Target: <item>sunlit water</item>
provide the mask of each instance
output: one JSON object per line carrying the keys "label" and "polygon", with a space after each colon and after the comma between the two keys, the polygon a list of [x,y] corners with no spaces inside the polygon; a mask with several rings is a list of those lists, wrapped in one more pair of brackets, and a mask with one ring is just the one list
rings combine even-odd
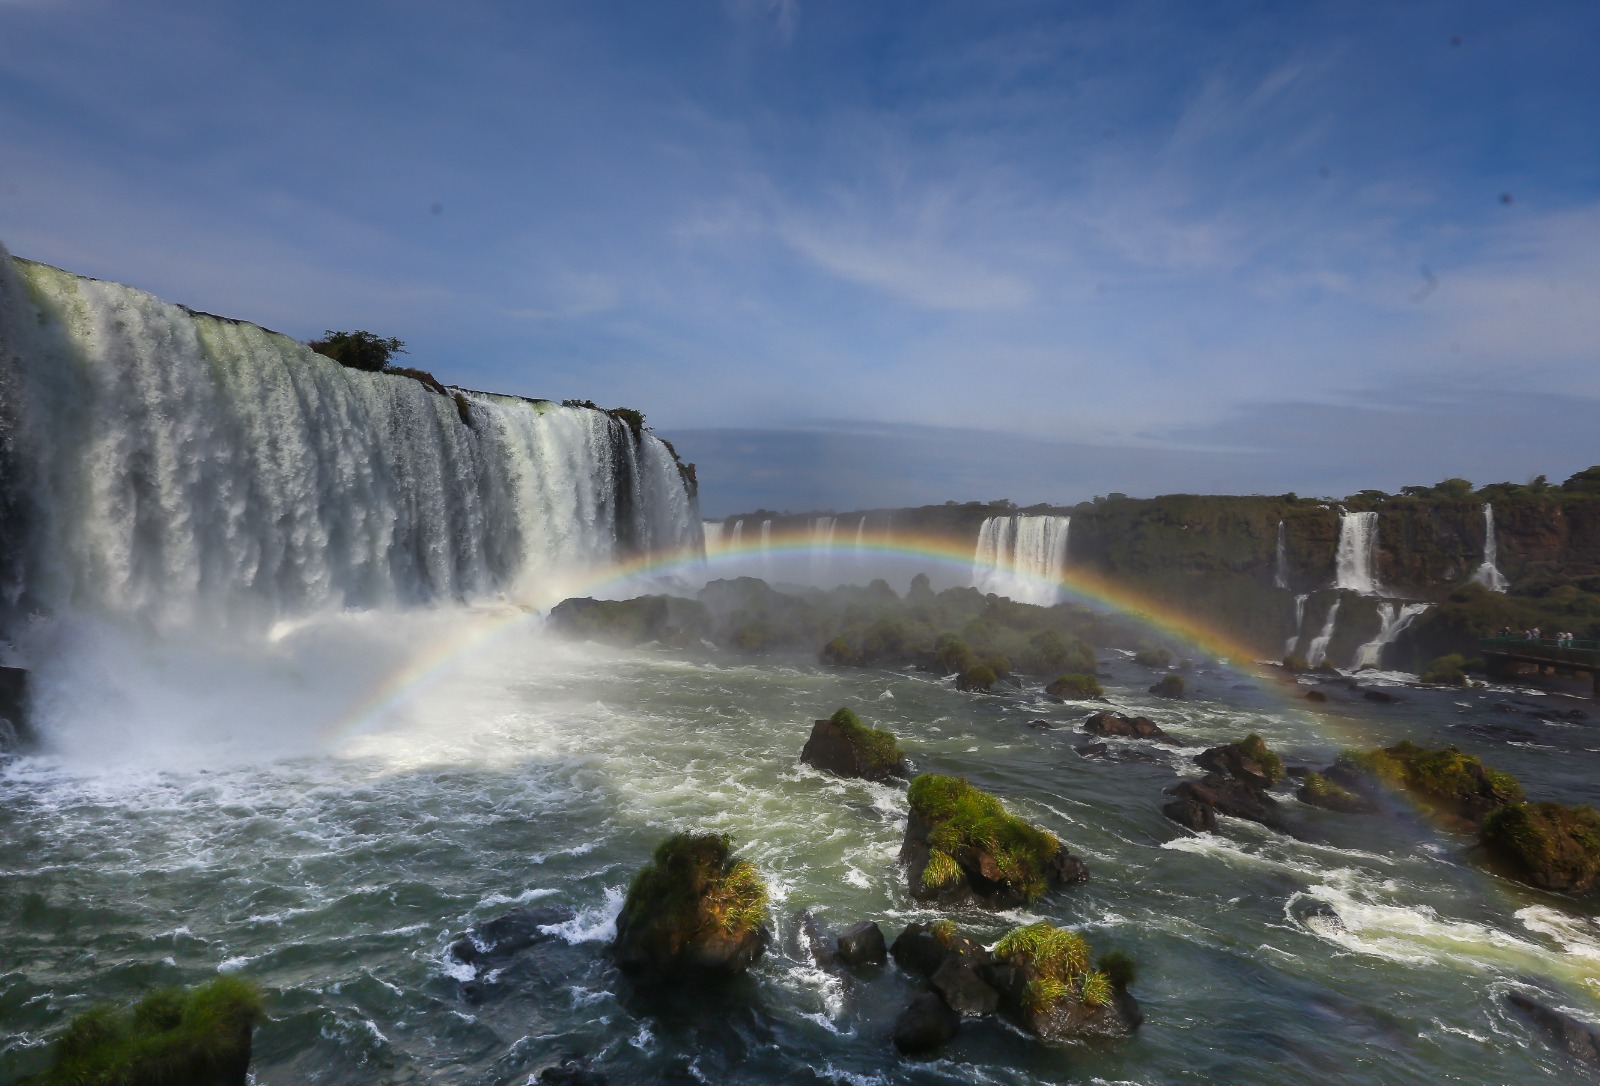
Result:
{"label": "sunlit water", "polygon": [[[1148,749],[1161,764],[1102,764],[1073,751],[1087,706],[963,694],[931,677],[566,645],[519,624],[372,716],[365,695],[406,654],[463,639],[462,619],[434,615],[293,633],[249,663],[223,653],[95,644],[101,675],[48,676],[57,750],[9,764],[0,776],[0,1082],[37,1068],[50,1033],[91,997],[123,999],[152,984],[193,982],[221,968],[255,980],[268,992],[269,1020],[258,1029],[254,1069],[258,1083],[523,1082],[563,1054],[587,1055],[616,1082],[1395,1083],[1572,1081],[1577,1070],[1504,1011],[1503,993],[1520,985],[1591,1019],[1600,1005],[1600,926],[1568,903],[1495,880],[1463,855],[1470,841],[1417,823],[1343,817],[1288,804],[1327,843],[1307,844],[1229,819],[1216,836],[1190,836],[1160,817],[1161,793],[1199,748],[1258,731],[1295,762],[1323,764],[1343,742],[1401,738],[1457,743],[1518,774],[1537,798],[1600,801],[1600,726],[1492,712],[1508,691],[1404,691],[1404,704],[1337,703],[1313,717],[1267,681],[1214,670],[1191,677],[1191,700],[1161,703],[1143,693],[1151,673],[1106,653],[1111,701],[1148,712],[1191,746]],[[837,976],[814,968],[797,947],[795,912],[808,907],[834,926],[875,918],[892,938],[907,921],[934,916],[908,899],[896,860],[906,806],[902,788],[828,779],[796,763],[812,719],[844,703],[900,735],[918,769],[966,774],[1066,840],[1091,865],[1091,882],[1017,913],[958,912],[961,925],[990,941],[1012,923],[1041,916],[1082,928],[1096,948],[1124,947],[1137,957],[1146,1024],[1132,1039],[1106,1046],[1048,1050],[998,1022],[971,1023],[938,1060],[908,1063],[893,1053],[889,1027],[913,986],[892,968]],[[637,1002],[603,955],[627,881],[665,833],[690,828],[730,832],[770,881],[778,943],[747,981],[667,1013]],[[578,914],[555,941],[523,951],[475,1003],[465,1000],[444,949],[469,926],[527,903],[567,905]],[[1523,729],[1507,742],[1461,728],[1489,724]]]}

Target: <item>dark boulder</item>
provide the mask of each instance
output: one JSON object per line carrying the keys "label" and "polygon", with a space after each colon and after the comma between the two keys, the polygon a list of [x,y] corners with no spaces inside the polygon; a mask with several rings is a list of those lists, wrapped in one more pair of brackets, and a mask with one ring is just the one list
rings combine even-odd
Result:
{"label": "dark boulder", "polygon": [[1197,832],[1214,832],[1216,828],[1215,807],[1209,802],[1186,792],[1178,795],[1162,807],[1162,814],[1170,820]]}
{"label": "dark boulder", "polygon": [[1511,804],[1488,814],[1480,829],[1479,838],[1491,860],[1513,877],[1546,890],[1582,896],[1600,894],[1600,813],[1588,806],[1569,806],[1549,802]]}
{"label": "dark boulder", "polygon": [[1194,758],[1195,764],[1209,772],[1234,777],[1257,790],[1264,790],[1283,778],[1283,768],[1281,760],[1258,735],[1252,734],[1244,740],[1208,749]]}
{"label": "dark boulder", "polygon": [[900,1052],[907,1055],[919,1055],[934,1051],[953,1039],[959,1031],[961,1019],[939,996],[931,992],[923,992],[915,996],[896,1020],[893,1030],[893,1042]]}
{"label": "dark boulder", "polygon": [[1375,703],[1386,704],[1398,703],[1403,699],[1382,689],[1376,688],[1365,688],[1362,692],[1364,699]]}
{"label": "dark boulder", "polygon": [[875,922],[862,921],[844,930],[837,938],[837,957],[847,965],[855,966],[884,964],[887,960],[887,945],[881,930]]}
{"label": "dark boulder", "polygon": [[[1184,781],[1168,791],[1179,800],[1208,807],[1215,812],[1256,822],[1278,831],[1286,830],[1286,823],[1274,798],[1238,779],[1212,774],[1199,781]],[[1174,820],[1195,829],[1191,808],[1169,802],[1162,812]]]}
{"label": "dark boulder", "polygon": [[1589,1065],[1600,1067],[1600,1031],[1591,1026],[1520,993],[1514,992],[1506,994],[1506,1001],[1524,1020],[1537,1027],[1551,1046]]}
{"label": "dark boulder", "polygon": [[30,723],[28,697],[29,686],[27,670],[19,668],[0,667],[0,753],[23,749],[31,745],[34,738]]}
{"label": "dark boulder", "polygon": [[1312,702],[1321,703],[1328,701],[1328,695],[1324,692],[1314,688],[1307,691],[1305,696],[1307,700]]}
{"label": "dark boulder", "polygon": [[899,967],[909,973],[929,979],[951,958],[974,966],[986,964],[990,959],[989,952],[979,943],[960,933],[952,922],[945,920],[929,924],[917,922],[908,925],[895,940],[890,952]]}
{"label": "dark boulder", "polygon": [[893,777],[904,776],[907,770],[904,756],[890,732],[865,726],[854,713],[842,707],[828,720],[816,720],[801,754],[801,761],[814,768],[840,776],[880,781]]}
{"label": "dark boulder", "polygon": [[1082,728],[1085,732],[1104,738],[1110,737],[1148,739],[1158,742],[1172,744],[1176,741],[1151,720],[1141,716],[1130,717],[1116,712],[1104,711],[1093,714],[1084,721]]}
{"label": "dark boulder", "polygon": [[810,910],[802,910],[796,917],[800,941],[800,950],[811,958],[818,967],[825,969],[831,969],[838,963],[839,957],[836,938],[817,918]]}
{"label": "dark boulder", "polygon": [[595,1069],[589,1061],[578,1058],[566,1058],[556,1065],[547,1067],[540,1071],[535,1081],[543,1086],[606,1086],[608,1080],[605,1074]]}
{"label": "dark boulder", "polygon": [[929,979],[930,985],[950,1008],[965,1017],[980,1017],[995,1013],[999,1004],[999,995],[979,974],[980,965],[966,955],[949,954]]}
{"label": "dark boulder", "polygon": [[772,938],[764,923],[768,898],[765,886],[751,862],[734,858],[727,836],[676,834],[663,842],[633,881],[618,919],[612,953],[617,966],[626,974],[647,981],[724,978],[744,972],[763,955]]}

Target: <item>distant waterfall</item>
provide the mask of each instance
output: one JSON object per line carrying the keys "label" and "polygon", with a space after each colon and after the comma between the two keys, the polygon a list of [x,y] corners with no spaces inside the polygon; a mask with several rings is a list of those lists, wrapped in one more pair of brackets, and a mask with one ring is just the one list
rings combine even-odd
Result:
{"label": "distant waterfall", "polygon": [[1378,513],[1374,512],[1340,512],[1340,531],[1336,554],[1336,574],[1335,587],[1366,595],[1380,594],[1377,578]]}
{"label": "distant waterfall", "polygon": [[702,521],[702,528],[706,553],[709,555],[721,551],[725,527],[722,521],[709,521]]}
{"label": "distant waterfall", "polygon": [[859,552],[864,547],[864,533],[867,521],[867,517],[864,513],[860,518],[856,527],[854,544],[855,550]]}
{"label": "distant waterfall", "polygon": [[1294,619],[1293,632],[1287,640],[1284,651],[1286,655],[1293,655],[1296,646],[1300,640],[1308,594],[1300,594],[1295,597],[1294,604]]}
{"label": "distant waterfall", "polygon": [[1325,619],[1322,629],[1310,644],[1306,657],[1308,664],[1314,667],[1322,664],[1326,657],[1328,647],[1334,635],[1337,616],[1342,600],[1335,598]]}
{"label": "distant waterfall", "polygon": [[1497,542],[1491,503],[1486,503],[1484,507],[1485,541],[1482,563],[1470,579],[1495,592],[1504,593],[1508,588],[1508,581],[1497,568]]}
{"label": "distant waterfall", "polygon": [[1382,650],[1395,640],[1411,624],[1413,620],[1428,609],[1429,603],[1402,603],[1391,601],[1379,605],[1378,611],[1381,624],[1380,631],[1376,637],[1358,648],[1351,666],[1356,669],[1381,666]]}
{"label": "distant waterfall", "polygon": [[1281,519],[1277,526],[1275,556],[1274,586],[1280,589],[1288,589],[1288,565],[1285,524]]}
{"label": "distant waterfall", "polygon": [[763,552],[770,550],[770,541],[772,520],[768,519],[764,519],[761,525],[760,534],[760,545]]}
{"label": "distant waterfall", "polygon": [[744,523],[744,519],[737,519],[733,525],[732,529],[730,546],[736,550],[741,546]]}
{"label": "distant waterfall", "polygon": [[1070,516],[1018,516],[986,518],[980,527],[973,562],[973,586],[986,593],[992,592],[1022,602],[1048,605],[1056,602],[1066,562]]}
{"label": "distant waterfall", "polygon": [[169,305],[144,292],[12,258],[0,248],[0,433],[11,456],[0,464],[0,514],[19,509],[0,528],[12,569],[11,599],[21,608],[137,616],[154,624],[258,624],[329,609],[409,606],[498,595],[534,593],[628,555],[698,549],[704,537],[695,499],[664,443],[600,411],[463,391],[441,395],[408,377],[352,371],[275,332]]}

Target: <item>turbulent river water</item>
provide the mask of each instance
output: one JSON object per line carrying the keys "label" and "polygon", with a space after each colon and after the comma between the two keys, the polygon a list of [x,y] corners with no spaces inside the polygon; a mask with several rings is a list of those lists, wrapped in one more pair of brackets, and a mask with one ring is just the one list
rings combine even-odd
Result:
{"label": "turbulent river water", "polygon": [[[1160,817],[1161,795],[1200,748],[1259,731],[1293,763],[1322,765],[1341,745],[1402,738],[1459,745],[1518,775],[1535,798],[1600,802],[1597,720],[1548,722],[1513,709],[1585,703],[1517,690],[1404,690],[1395,705],[1336,699],[1314,714],[1272,681],[1210,665],[1191,677],[1189,700],[1162,703],[1143,693],[1152,676],[1116,652],[1102,652],[1109,701],[1149,713],[1188,745],[1175,749],[1112,741],[1153,760],[1113,764],[1078,756],[1076,727],[1092,706],[1052,704],[1036,694],[972,696],[930,676],[567,644],[495,612],[348,615],[294,629],[236,659],[212,646],[172,650],[128,638],[95,646],[101,670],[55,687],[48,749],[0,768],[0,1082],[39,1067],[48,1035],[91,998],[125,999],[152,984],[192,982],[222,969],[253,979],[267,992],[269,1018],[256,1032],[257,1083],[522,1083],[564,1054],[586,1055],[615,1082],[816,1083],[1515,1083],[1576,1081],[1578,1069],[1505,1011],[1504,993],[1524,989],[1591,1019],[1600,1005],[1600,925],[1569,903],[1503,882],[1472,863],[1468,840],[1413,821],[1340,816],[1286,803],[1322,843],[1306,843],[1227,818],[1215,835],[1190,835]],[[906,922],[936,916],[909,900],[896,858],[905,818],[904,788],[830,779],[796,762],[811,721],[842,704],[897,732],[918,769],[964,774],[1063,838],[1091,867],[1091,882],[1012,914],[957,910],[959,924],[990,942],[1015,922],[1041,916],[1082,929],[1097,950],[1121,947],[1136,956],[1146,1025],[1119,1044],[1049,1050],[997,1022],[973,1023],[935,1060],[897,1058],[888,1031],[913,984],[893,968],[831,975],[800,950],[795,913],[810,908],[833,927],[875,918],[892,938]],[[639,1004],[603,955],[628,880],[665,833],[690,828],[729,832],[772,887],[775,948],[743,983],[671,1008]],[[481,999],[467,999],[445,948],[473,924],[531,904],[570,906],[576,916],[490,978]],[[368,693],[398,666],[472,643],[399,697],[374,706]]]}

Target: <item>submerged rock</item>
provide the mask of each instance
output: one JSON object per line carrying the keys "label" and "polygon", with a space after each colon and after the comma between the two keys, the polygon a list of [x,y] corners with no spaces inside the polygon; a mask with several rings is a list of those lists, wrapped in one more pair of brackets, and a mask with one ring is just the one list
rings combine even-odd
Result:
{"label": "submerged rock", "polygon": [[840,708],[829,719],[816,721],[801,754],[801,761],[814,768],[840,776],[879,781],[906,775],[906,760],[894,736],[887,731],[867,726],[848,708]]}
{"label": "submerged rock", "polygon": [[900,859],[906,863],[909,888],[914,898],[952,903],[971,899],[998,908],[1026,903],[1067,884],[1087,879],[1087,866],[1067,850],[1055,836],[1007,812],[999,801],[960,778],[926,774],[914,779],[908,793],[910,808]]}
{"label": "submerged rock", "polygon": [[1258,790],[1264,790],[1283,778],[1284,773],[1281,758],[1257,735],[1252,733],[1246,739],[1222,746],[1207,749],[1193,759],[1198,766],[1211,772],[1235,777]]}
{"label": "submerged rock", "polygon": [[842,931],[837,940],[837,957],[847,965],[856,966],[885,964],[888,953],[885,938],[881,930],[874,921],[862,921]]}
{"label": "submerged rock", "polygon": [[1104,711],[1093,714],[1084,721],[1082,728],[1085,732],[1104,738],[1116,737],[1146,739],[1175,745],[1175,740],[1151,720],[1142,716],[1130,717],[1116,712]]}
{"label": "submerged rock", "polygon": [[535,1081],[543,1086],[606,1086],[608,1080],[605,1074],[595,1069],[589,1061],[580,1058],[570,1057],[553,1066],[547,1067],[540,1071]]}
{"label": "submerged rock", "polygon": [[1521,993],[1512,992],[1506,995],[1506,1001],[1522,1018],[1538,1028],[1550,1045],[1589,1065],[1600,1067],[1600,1030],[1543,1004]]}
{"label": "submerged rock", "polygon": [[764,922],[768,897],[765,885],[751,862],[734,858],[728,836],[679,834],[665,839],[633,881],[618,920],[612,954],[621,971],[644,980],[715,979],[741,974],[763,955],[772,937]]}
{"label": "submerged rock", "polygon": [[947,1043],[957,1035],[961,1022],[960,1015],[950,1009],[938,995],[932,992],[924,992],[916,995],[898,1017],[893,1028],[893,1042],[900,1052],[907,1055],[921,1055],[935,1050]]}
{"label": "submerged rock", "polygon": [[1379,806],[1370,797],[1348,790],[1318,773],[1312,772],[1305,775],[1303,784],[1296,794],[1301,801],[1311,806],[1341,813],[1363,814],[1376,812]]}

